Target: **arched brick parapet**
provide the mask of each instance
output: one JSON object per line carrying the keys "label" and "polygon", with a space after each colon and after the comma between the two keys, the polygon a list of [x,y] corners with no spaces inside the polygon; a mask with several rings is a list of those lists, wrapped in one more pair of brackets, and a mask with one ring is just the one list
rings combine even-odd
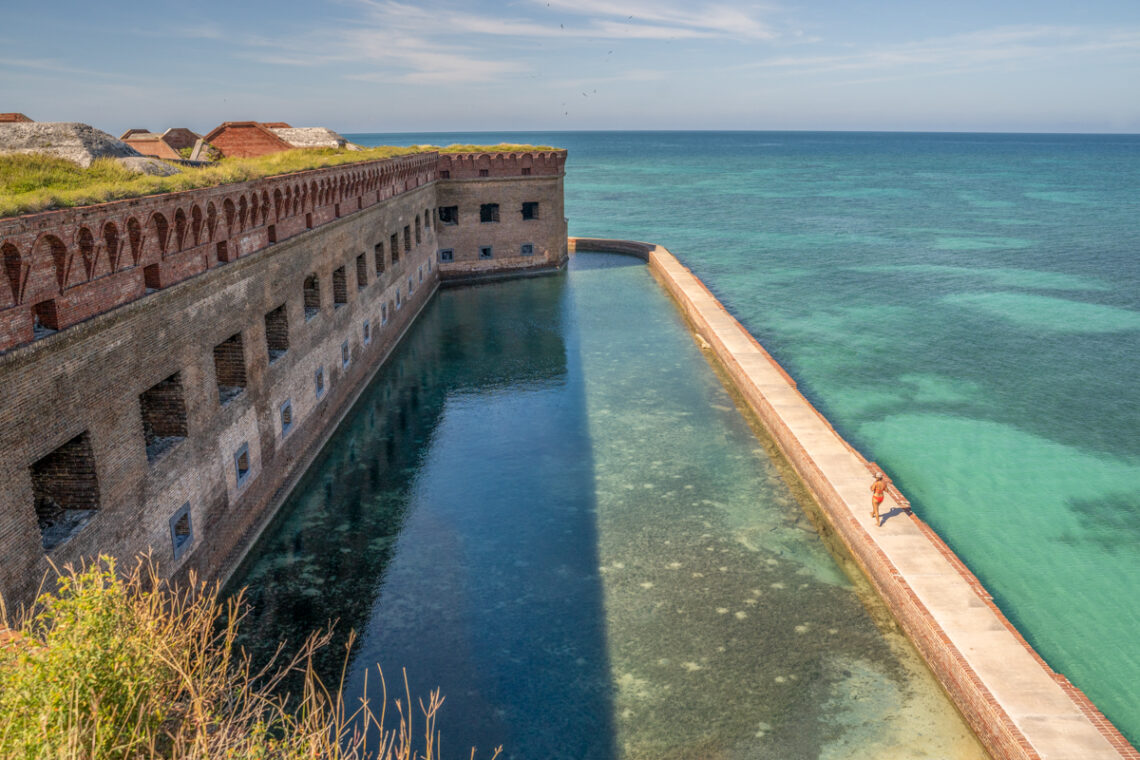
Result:
{"label": "arched brick parapet", "polygon": [[[0,264],[0,311],[26,306],[34,307],[39,325],[59,330],[144,295],[142,272],[130,273],[131,268],[163,262],[160,270],[151,270],[148,287],[165,287],[227,260],[239,247],[244,255],[316,227],[435,179],[437,167],[474,163],[474,156],[456,158],[427,154],[330,167],[245,182],[0,219],[0,242],[4,246]],[[0,328],[0,352],[32,340],[30,311],[11,311]],[[287,220],[265,233],[250,231],[280,218]],[[203,257],[199,262],[172,255],[193,250]],[[504,155],[506,164],[527,155]],[[303,209],[304,219],[288,219]],[[226,202],[232,203],[232,216],[227,216]],[[214,243],[227,243],[216,250]]]}

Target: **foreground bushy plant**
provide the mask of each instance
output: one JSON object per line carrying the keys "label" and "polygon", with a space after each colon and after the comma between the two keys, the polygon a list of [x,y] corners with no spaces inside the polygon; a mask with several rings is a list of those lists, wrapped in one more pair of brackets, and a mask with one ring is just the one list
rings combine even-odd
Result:
{"label": "foreground bushy plant", "polygon": [[[147,560],[122,574],[112,558],[103,558],[84,568],[61,572],[57,591],[41,595],[32,611],[0,637],[0,759],[52,760],[262,758],[376,758],[380,760],[435,760],[439,754],[435,717],[443,701],[437,690],[419,706],[424,728],[414,731],[410,692],[396,701],[396,728],[387,728],[387,691],[381,676],[383,692],[378,715],[366,700],[350,711],[336,690],[327,689],[313,671],[313,654],[329,642],[329,632],[313,634],[293,658],[282,662],[280,653],[268,667],[255,672],[248,657],[234,645],[243,610],[241,595],[222,601],[216,587],[192,581],[183,591],[162,583]],[[292,672],[303,673],[303,693],[292,698],[280,688],[283,679]],[[375,746],[368,746],[368,729]],[[420,747],[412,739],[421,735]]]}

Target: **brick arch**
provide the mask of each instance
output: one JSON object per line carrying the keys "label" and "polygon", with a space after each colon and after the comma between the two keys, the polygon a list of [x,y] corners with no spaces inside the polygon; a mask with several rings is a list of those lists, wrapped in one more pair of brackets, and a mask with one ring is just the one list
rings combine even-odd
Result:
{"label": "brick arch", "polygon": [[300,193],[299,187],[295,186],[293,188],[293,214],[299,213],[300,209],[301,194]]}
{"label": "brick arch", "polygon": [[223,212],[227,229],[227,237],[233,236],[235,230],[234,228],[236,220],[236,208],[232,198],[226,198],[223,203]]}
{"label": "brick arch", "polygon": [[213,240],[216,231],[217,223],[217,211],[214,203],[211,201],[207,203],[206,220],[207,242]]}
{"label": "brick arch", "polygon": [[302,184],[300,190],[300,210],[303,212],[312,208],[312,199],[309,194],[308,185]]}
{"label": "brick arch", "polygon": [[269,214],[270,205],[270,201],[268,193],[266,190],[262,190],[261,195],[260,209],[261,219],[261,224],[263,225],[267,223]]}
{"label": "brick arch", "polygon": [[203,229],[203,215],[200,206],[196,204],[191,207],[191,237],[192,243],[195,247],[199,245]]}
{"label": "brick arch", "polygon": [[309,195],[313,210],[317,207],[319,195],[318,184],[314,179],[310,184]]}
{"label": "brick arch", "polygon": [[79,228],[76,237],[76,245],[81,256],[84,269],[85,280],[90,280],[94,277],[97,261],[96,240],[88,227],[84,226]]}
{"label": "brick arch", "polygon": [[[169,241],[170,224],[163,213],[156,211],[151,214],[144,228],[148,234],[148,238],[152,238],[155,249],[155,253],[160,257],[167,252]],[[146,254],[144,244],[144,257]]]}
{"label": "brick arch", "polygon": [[61,293],[67,286],[69,264],[67,247],[57,236],[47,233],[39,235],[33,247],[33,260],[46,261],[50,256],[58,285],[58,289]]}
{"label": "brick arch", "polygon": [[180,251],[184,249],[187,241],[186,236],[188,224],[185,212],[182,208],[178,208],[175,212],[174,219],[174,251]]}
{"label": "brick arch", "polygon": [[292,215],[292,188],[287,186],[285,190],[283,198],[284,202],[284,212],[283,216],[288,217]]}
{"label": "brick arch", "polygon": [[128,241],[131,258],[130,265],[134,266],[138,264],[142,256],[143,238],[142,228],[138,221],[135,217],[129,217],[126,224],[128,236]]}
{"label": "brick arch", "polygon": [[111,272],[118,271],[119,259],[121,251],[121,243],[118,229],[113,221],[108,220],[103,225],[101,232],[104,249],[109,267]]}
{"label": "brick arch", "polygon": [[30,268],[30,264],[21,256],[18,248],[13,243],[5,242],[0,247],[0,261],[2,261],[4,271],[11,295],[11,303],[14,305],[22,302]]}
{"label": "brick arch", "polygon": [[243,231],[246,227],[248,215],[248,202],[243,194],[238,198],[237,209],[237,227],[238,231]]}
{"label": "brick arch", "polygon": [[275,220],[281,220],[284,216],[284,211],[283,206],[284,202],[284,198],[280,188],[275,188],[273,197],[274,201],[274,206]]}

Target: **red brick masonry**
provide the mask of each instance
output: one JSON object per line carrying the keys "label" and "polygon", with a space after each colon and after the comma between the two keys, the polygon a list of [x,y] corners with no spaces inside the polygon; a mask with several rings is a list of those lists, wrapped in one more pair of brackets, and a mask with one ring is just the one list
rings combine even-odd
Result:
{"label": "red brick masonry", "polygon": [[0,220],[0,353],[35,340],[44,330],[61,330],[181,281],[440,178],[476,176],[559,176],[564,168],[566,151],[450,154],[427,153],[300,172],[245,182],[28,215]]}
{"label": "red brick masonry", "polygon": [[[748,404],[762,421],[815,496],[834,529],[989,752],[996,758],[1080,758],[1124,758],[1140,760],[1140,755],[1079,689],[1045,663],[1000,611],[979,581],[929,526],[908,511],[871,533],[867,519],[870,473],[878,468],[847,443],[798,391],[794,381],[691,272],[662,247],[639,242],[572,238],[571,249],[623,253],[644,258],[700,336],[705,338]],[[909,509],[909,502],[892,487],[893,509]]]}

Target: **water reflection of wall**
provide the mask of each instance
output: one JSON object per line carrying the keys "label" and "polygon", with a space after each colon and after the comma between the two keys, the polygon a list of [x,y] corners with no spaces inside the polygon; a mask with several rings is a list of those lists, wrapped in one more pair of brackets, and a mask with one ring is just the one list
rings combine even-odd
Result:
{"label": "water reflection of wall", "polygon": [[[566,374],[566,356],[561,334],[559,302],[565,279],[551,276],[520,290],[494,285],[443,292],[427,308],[347,416],[232,579],[230,587],[246,586],[254,609],[246,629],[250,648],[268,647],[284,636],[296,642],[314,628],[338,619],[338,640],[365,622],[403,522],[415,473],[432,439],[449,397],[476,389],[560,384]],[[344,650],[334,646],[325,654],[326,665],[334,665]]]}

